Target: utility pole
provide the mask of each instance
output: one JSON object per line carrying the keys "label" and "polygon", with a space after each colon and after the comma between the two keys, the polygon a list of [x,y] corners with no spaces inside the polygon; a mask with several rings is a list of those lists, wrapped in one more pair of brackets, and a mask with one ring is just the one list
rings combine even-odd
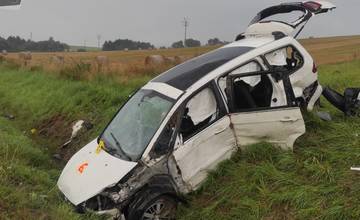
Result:
{"label": "utility pole", "polygon": [[189,26],[189,22],[187,18],[185,17],[182,23],[183,23],[184,27],[184,47],[186,47],[187,34],[187,30]]}
{"label": "utility pole", "polygon": [[101,39],[102,37],[99,33],[97,36],[98,46],[99,49],[101,44]]}
{"label": "utility pole", "polygon": [[30,31],[30,41],[32,41],[33,35],[32,31],[31,33]]}

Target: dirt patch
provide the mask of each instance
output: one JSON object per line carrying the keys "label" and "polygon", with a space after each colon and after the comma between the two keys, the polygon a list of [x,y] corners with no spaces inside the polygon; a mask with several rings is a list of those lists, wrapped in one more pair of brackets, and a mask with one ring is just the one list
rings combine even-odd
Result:
{"label": "dirt patch", "polygon": [[39,135],[40,136],[44,138],[50,138],[51,140],[59,143],[64,142],[71,136],[71,122],[66,116],[59,114],[57,114],[48,119],[46,119],[38,124],[36,127],[37,130]]}
{"label": "dirt patch", "polygon": [[75,137],[73,137],[70,143],[66,145],[63,145],[69,141],[72,134],[73,127],[76,121],[71,120],[65,115],[59,114],[55,115],[42,121],[37,125],[35,126],[37,134],[33,138],[39,138],[41,143],[45,143],[50,147],[52,155],[55,160],[60,160],[64,162],[68,161],[74,153],[78,151],[80,147],[84,145],[84,140],[88,140],[88,130],[92,129],[92,125],[89,121],[85,121],[82,127]]}

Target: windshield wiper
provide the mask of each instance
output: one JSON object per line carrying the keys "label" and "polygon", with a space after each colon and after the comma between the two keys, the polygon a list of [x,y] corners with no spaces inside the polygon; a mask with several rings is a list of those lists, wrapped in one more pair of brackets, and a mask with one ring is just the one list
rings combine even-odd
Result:
{"label": "windshield wiper", "polygon": [[121,152],[125,157],[127,157],[128,160],[132,161],[132,159],[122,148],[120,143],[116,138],[112,132],[110,132],[110,134],[113,139],[114,140],[116,145]]}

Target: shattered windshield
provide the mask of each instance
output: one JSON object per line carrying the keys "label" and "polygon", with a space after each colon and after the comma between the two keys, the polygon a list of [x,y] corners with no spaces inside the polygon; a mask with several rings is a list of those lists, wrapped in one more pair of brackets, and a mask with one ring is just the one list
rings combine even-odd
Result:
{"label": "shattered windshield", "polygon": [[149,90],[140,90],[124,105],[105,130],[101,138],[105,143],[105,150],[109,153],[122,159],[130,161],[136,161],[141,157],[145,149],[156,132],[173,105],[175,101],[157,92]]}

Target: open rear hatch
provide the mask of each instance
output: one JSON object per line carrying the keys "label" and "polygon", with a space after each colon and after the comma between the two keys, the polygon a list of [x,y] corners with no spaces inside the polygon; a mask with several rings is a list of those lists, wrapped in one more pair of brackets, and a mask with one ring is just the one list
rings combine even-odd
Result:
{"label": "open rear hatch", "polygon": [[[267,8],[263,10],[259,13],[256,16],[251,22],[245,34],[271,34],[274,32],[282,32],[287,35],[293,35],[296,30],[298,30],[294,36],[296,38],[303,29],[308,21],[314,16],[319,14],[326,13],[336,8],[335,5],[327,1],[306,1],[304,2],[285,3]],[[298,18],[293,21],[284,20],[280,19],[273,19],[274,17],[291,13],[300,14]]]}

